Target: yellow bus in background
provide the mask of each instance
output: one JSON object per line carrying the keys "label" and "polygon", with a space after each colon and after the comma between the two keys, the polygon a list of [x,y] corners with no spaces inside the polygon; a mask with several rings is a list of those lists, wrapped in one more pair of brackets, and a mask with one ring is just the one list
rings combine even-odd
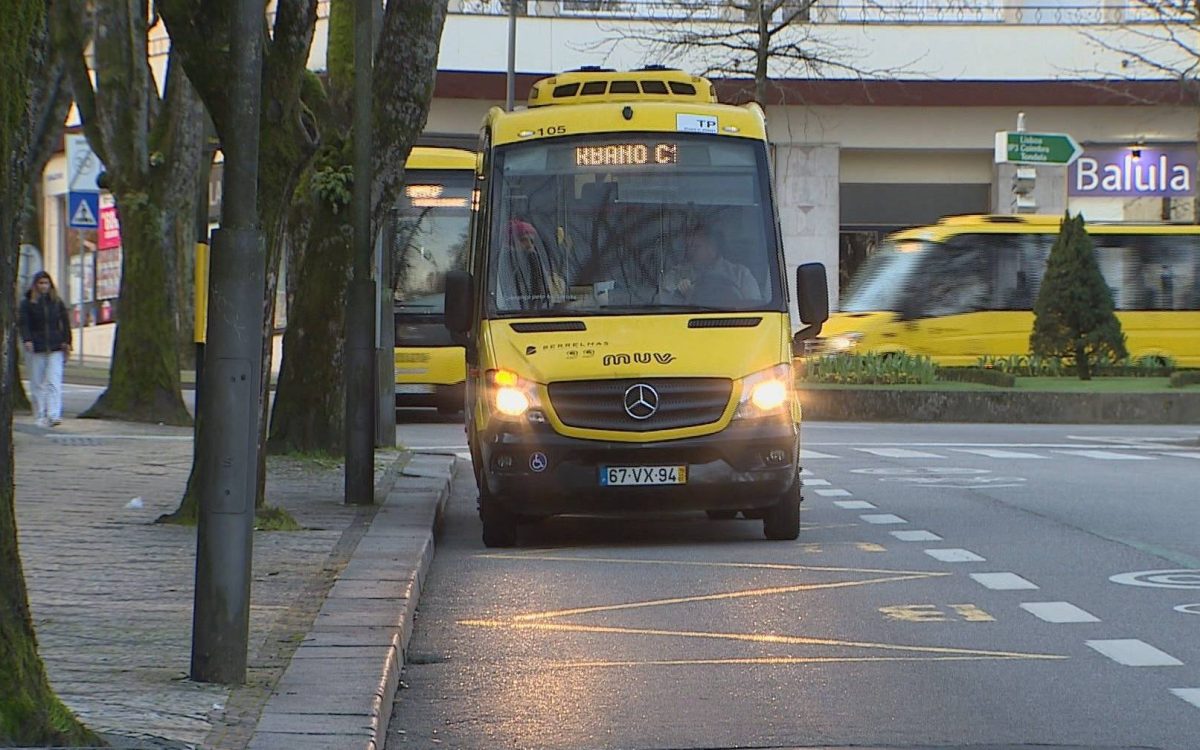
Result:
{"label": "yellow bus in background", "polygon": [[445,277],[448,271],[466,268],[468,249],[467,242],[476,157],[472,151],[445,147],[415,146],[406,162],[405,183],[398,210],[394,247],[395,407],[436,407],[441,414],[452,414],[462,409],[465,374],[464,348],[454,344],[444,324]]}
{"label": "yellow bus in background", "polygon": [[[446,325],[467,343],[466,422],[486,546],[511,546],[518,541],[518,524],[557,514],[707,511],[712,518],[760,518],[767,539],[796,539],[800,529],[799,403],[794,399],[789,288],[770,173],[764,115],[758,106],[718,105],[711,81],[674,70],[650,68],[630,73],[588,68],[541,80],[532,87],[528,110],[488,112],[481,134],[480,206],[473,220],[470,271],[452,272],[447,279]],[[797,269],[800,318],[817,329],[828,313],[825,271],[818,263]]]}
{"label": "yellow bus in background", "polygon": [[[891,235],[860,269],[818,339],[809,342],[808,354],[894,352],[929,356],[940,364],[951,366],[976,365],[982,356],[1028,355],[1035,303],[1050,250],[1059,230],[1062,217],[1026,215],[971,215],[946,217],[934,225],[904,230]],[[1200,367],[1200,225],[1090,223],[1085,226],[1094,243],[1100,269],[1111,289],[1131,360],[1172,359],[1177,366]]]}

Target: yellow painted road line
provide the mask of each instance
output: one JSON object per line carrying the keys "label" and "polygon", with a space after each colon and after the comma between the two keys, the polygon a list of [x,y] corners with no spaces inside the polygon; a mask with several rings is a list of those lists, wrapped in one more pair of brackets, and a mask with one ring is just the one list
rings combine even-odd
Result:
{"label": "yellow painted road line", "polygon": [[465,620],[458,623],[463,626],[502,629],[529,630],[619,635],[632,635],[721,640],[766,644],[839,647],[884,650],[962,657],[1061,660],[1069,657],[1049,654],[997,651],[931,646],[915,646],[870,642],[846,641],[834,639],[772,634],[729,633],[656,629],[508,620]]}
{"label": "yellow painted road line", "polygon": [[928,656],[921,657],[780,657],[668,660],[567,662],[551,662],[547,667],[563,669],[656,666],[710,666],[733,665],[765,665],[769,666],[811,664],[842,663],[863,663],[976,661],[991,660],[1064,659],[1069,657],[1059,656]]}
{"label": "yellow painted road line", "polygon": [[[951,574],[941,572],[830,566],[819,566],[806,564],[755,563],[719,562],[657,559],[600,557],[564,555],[531,555],[504,553],[482,553],[475,557],[487,559],[548,561],[553,562],[585,562],[615,564],[650,565],[664,565],[690,567],[730,568],[844,573],[899,574],[929,577],[945,576]],[[836,544],[863,544],[855,541]]]}
{"label": "yellow painted road line", "polygon": [[784,586],[741,590],[717,593],[649,600],[530,613],[514,616],[513,621],[550,619],[589,613],[617,611],[700,602],[728,600],[751,597],[767,596],[807,591],[850,587],[882,583],[914,580],[952,575],[949,573],[922,573],[853,581],[845,581],[826,583],[809,583]]}

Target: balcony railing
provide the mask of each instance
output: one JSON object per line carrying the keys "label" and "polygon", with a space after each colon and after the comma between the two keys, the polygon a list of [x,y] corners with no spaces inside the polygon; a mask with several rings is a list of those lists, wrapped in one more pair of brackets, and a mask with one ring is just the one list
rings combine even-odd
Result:
{"label": "balcony railing", "polygon": [[[1037,24],[1044,25],[1155,24],[1195,24],[1200,21],[1182,0],[819,0],[800,15],[800,20],[824,24],[848,23],[897,24]],[[518,3],[518,13],[525,16],[576,17],[645,20],[693,19],[739,21],[753,17],[754,0],[577,0],[512,0]],[[509,11],[509,0],[450,0],[450,12],[469,15],[506,15]],[[775,22],[809,4],[804,0],[786,0],[772,15]]]}

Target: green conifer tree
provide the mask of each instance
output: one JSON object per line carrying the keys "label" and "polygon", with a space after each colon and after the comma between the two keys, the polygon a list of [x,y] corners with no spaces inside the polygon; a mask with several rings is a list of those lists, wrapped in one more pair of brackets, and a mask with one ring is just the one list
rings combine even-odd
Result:
{"label": "green conifer tree", "polygon": [[1031,353],[1041,356],[1055,356],[1073,362],[1080,380],[1089,380],[1097,359],[1105,355],[1115,360],[1127,357],[1124,334],[1114,311],[1112,292],[1100,271],[1094,252],[1094,245],[1087,232],[1081,215],[1072,219],[1067,212],[1049,256],[1045,273],[1034,308],[1035,320],[1030,339]]}

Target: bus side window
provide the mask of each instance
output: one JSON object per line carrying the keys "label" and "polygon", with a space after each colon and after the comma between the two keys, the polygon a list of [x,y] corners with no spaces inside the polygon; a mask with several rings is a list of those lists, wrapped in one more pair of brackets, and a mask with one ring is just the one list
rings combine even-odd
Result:
{"label": "bus side window", "polygon": [[993,305],[998,254],[1003,251],[1003,238],[978,235],[962,235],[951,239],[943,246],[932,248],[921,277],[927,284],[927,293],[922,295],[925,301],[917,303],[922,317],[936,317],[990,309]]}

